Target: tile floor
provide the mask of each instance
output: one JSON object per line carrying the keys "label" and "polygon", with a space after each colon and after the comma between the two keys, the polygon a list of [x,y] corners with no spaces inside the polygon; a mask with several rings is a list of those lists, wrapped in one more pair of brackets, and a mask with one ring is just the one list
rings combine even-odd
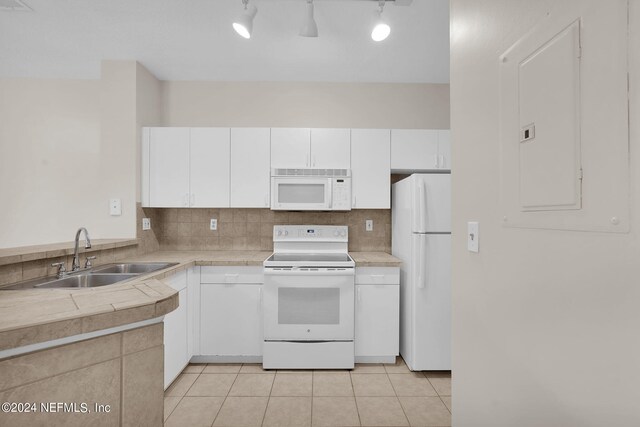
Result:
{"label": "tile floor", "polygon": [[244,364],[209,364],[189,365],[165,393],[165,426],[215,426],[267,426],[318,427],[331,426],[451,426],[451,376],[449,372],[410,372],[402,359],[398,358],[396,365],[357,365],[353,371],[263,371],[260,365]]}

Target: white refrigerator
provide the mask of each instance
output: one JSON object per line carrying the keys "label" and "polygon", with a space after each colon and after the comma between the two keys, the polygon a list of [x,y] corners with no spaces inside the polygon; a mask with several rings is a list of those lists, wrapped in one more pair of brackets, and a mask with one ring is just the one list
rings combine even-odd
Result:
{"label": "white refrigerator", "polygon": [[428,174],[414,174],[392,185],[392,254],[402,260],[400,283],[400,353],[412,371],[431,370],[451,370],[451,174],[432,173]]}

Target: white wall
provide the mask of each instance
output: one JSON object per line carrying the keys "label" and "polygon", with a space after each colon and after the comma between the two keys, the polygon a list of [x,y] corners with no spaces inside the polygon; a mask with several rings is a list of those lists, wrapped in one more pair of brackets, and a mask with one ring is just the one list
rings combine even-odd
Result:
{"label": "white wall", "polygon": [[162,85],[163,111],[163,125],[168,126],[253,126],[276,127],[420,128],[449,128],[449,84],[331,83],[230,82],[229,82],[165,81]]}
{"label": "white wall", "polygon": [[[139,161],[137,155],[137,139],[136,77],[137,65],[135,61],[103,61],[101,69],[101,90],[100,94],[101,116],[101,149],[99,162],[101,185],[96,193],[99,198],[91,203],[104,206],[103,212],[101,212],[97,232],[106,237],[136,237],[136,180]],[[110,198],[120,198],[122,203],[122,216],[109,216],[108,203]]]}
{"label": "white wall", "polygon": [[141,131],[142,127],[151,126],[161,126],[162,105],[161,98],[161,82],[143,66],[138,63],[136,69],[136,123],[137,127],[136,142],[136,201],[140,202],[141,192],[141,181],[140,177],[141,165],[141,144],[137,141],[141,141]]}
{"label": "white wall", "polygon": [[[2,198],[0,213],[0,248],[70,241],[78,227],[86,226],[93,238],[132,238],[136,232],[136,203],[140,197],[140,127],[145,126],[272,126],[449,128],[449,102],[448,85],[400,84],[161,82],[136,61],[103,61],[100,81],[25,79],[0,80],[0,194]],[[121,198],[123,215],[114,217],[108,215],[109,198]]]}
{"label": "white wall", "polygon": [[[136,202],[139,191],[139,155],[140,126],[160,125],[160,82],[136,61],[103,61],[101,80],[0,79],[0,189],[0,248],[70,241],[80,225],[87,227],[92,238],[130,238],[136,235]],[[108,215],[108,200],[113,197],[122,198],[122,216],[113,217]]]}
{"label": "white wall", "polygon": [[98,102],[100,87],[100,81],[65,80],[1,79],[0,87],[0,248],[72,240],[78,226],[86,226],[95,231],[98,219],[106,209],[106,202],[96,198],[96,188],[101,185],[100,164],[101,141],[100,136],[100,106]]}
{"label": "white wall", "polygon": [[[520,0],[451,0],[451,118],[453,157],[453,378],[453,418],[455,426],[521,426],[640,426],[640,341],[638,334],[640,323],[640,193],[640,126],[638,84],[640,75],[640,0],[630,0],[631,55],[630,74],[631,232],[623,234],[502,228],[499,204],[499,55],[558,7],[580,8],[591,17],[584,25],[592,24],[598,7],[613,7],[614,3],[595,0],[540,1]],[[480,221],[480,253],[473,254],[466,251],[466,221]],[[629,188],[621,187],[610,191],[627,192]]]}

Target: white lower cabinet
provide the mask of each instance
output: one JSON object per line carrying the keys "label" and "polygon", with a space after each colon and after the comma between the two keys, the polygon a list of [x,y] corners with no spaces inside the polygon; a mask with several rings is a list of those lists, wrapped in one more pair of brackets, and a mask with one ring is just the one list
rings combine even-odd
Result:
{"label": "white lower cabinet", "polygon": [[190,356],[188,334],[189,324],[188,317],[189,313],[188,306],[187,271],[183,271],[162,280],[168,285],[179,292],[179,305],[177,309],[164,316],[164,385],[165,389],[171,384],[189,362]]}
{"label": "white lower cabinet", "polygon": [[399,352],[399,268],[383,267],[358,267],[356,271],[355,326],[355,357],[357,363],[393,363]]}
{"label": "white lower cabinet", "polygon": [[[263,353],[263,267],[203,266],[180,272],[162,280],[179,292],[179,307],[164,317],[165,374],[164,379],[165,388],[171,384],[189,362],[261,362]],[[399,352],[399,267],[357,267],[355,279],[355,358],[357,363],[393,363]]]}
{"label": "white lower cabinet", "polygon": [[258,361],[262,354],[263,337],[262,292],[262,267],[201,267],[200,310],[200,356],[197,360],[220,361]]}

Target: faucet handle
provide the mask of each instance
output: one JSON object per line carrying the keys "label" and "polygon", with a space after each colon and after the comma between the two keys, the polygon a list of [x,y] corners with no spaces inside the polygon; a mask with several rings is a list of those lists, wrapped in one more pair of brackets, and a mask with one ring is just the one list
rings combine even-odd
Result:
{"label": "faucet handle", "polygon": [[54,267],[58,267],[57,274],[58,277],[62,277],[66,272],[65,263],[63,262],[58,262],[56,263],[52,263],[51,266]]}
{"label": "faucet handle", "polygon": [[86,259],[84,268],[88,268],[92,267],[92,265],[91,260],[95,260],[96,258],[96,256],[87,256]]}

